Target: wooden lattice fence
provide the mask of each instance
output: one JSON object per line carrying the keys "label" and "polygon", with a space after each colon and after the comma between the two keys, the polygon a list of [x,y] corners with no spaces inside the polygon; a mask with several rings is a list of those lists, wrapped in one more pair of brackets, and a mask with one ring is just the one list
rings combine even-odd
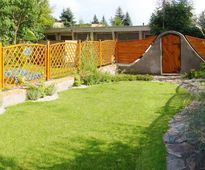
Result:
{"label": "wooden lattice fence", "polygon": [[22,44],[14,45],[3,47],[0,42],[0,83],[1,87],[7,86],[14,85],[19,83],[19,78],[23,79],[26,81],[31,81],[48,80],[54,78],[58,78],[66,76],[73,73],[78,67],[81,61],[82,54],[86,56],[88,60],[91,55],[96,55],[98,63],[96,64],[99,66],[111,64],[114,58],[115,46],[115,41],[87,41],[83,42],[67,42],[51,44],[49,42],[47,45],[41,44]]}

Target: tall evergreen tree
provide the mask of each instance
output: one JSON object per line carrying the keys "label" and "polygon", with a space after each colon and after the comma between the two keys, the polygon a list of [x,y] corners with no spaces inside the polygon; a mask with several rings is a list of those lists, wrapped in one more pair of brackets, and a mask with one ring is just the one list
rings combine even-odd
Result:
{"label": "tall evergreen tree", "polygon": [[63,20],[64,25],[67,27],[73,26],[76,22],[74,21],[74,17],[73,13],[70,8],[66,8],[68,9],[63,9],[63,13],[62,11],[60,18],[62,22]]}
{"label": "tall evergreen tree", "polygon": [[106,26],[108,25],[108,24],[104,16],[103,16],[101,21],[101,25],[102,24]]}
{"label": "tall evergreen tree", "polygon": [[92,24],[99,24],[99,21],[96,15],[96,13],[93,18]]}
{"label": "tall evergreen tree", "polygon": [[116,11],[115,16],[111,21],[111,24],[114,26],[122,26],[125,24],[123,23],[125,16],[124,15],[121,7],[118,7]]}
{"label": "tall evergreen tree", "polygon": [[123,21],[123,24],[126,26],[132,26],[132,23],[131,18],[128,12],[126,12],[125,17]]}
{"label": "tall evergreen tree", "polygon": [[117,17],[121,19],[122,20],[124,20],[124,16],[125,18],[123,11],[121,7],[119,6],[116,11],[115,17]]}

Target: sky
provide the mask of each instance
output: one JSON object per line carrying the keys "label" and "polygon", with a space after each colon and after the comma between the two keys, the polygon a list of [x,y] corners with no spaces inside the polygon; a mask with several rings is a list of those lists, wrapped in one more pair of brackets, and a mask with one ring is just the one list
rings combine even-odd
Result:
{"label": "sky", "polygon": [[[114,16],[116,11],[117,7],[121,7],[124,13],[128,11],[131,17],[133,24],[133,25],[137,25],[148,24],[149,22],[150,17],[153,11],[156,9],[158,0],[49,0],[50,6],[52,7],[53,11],[53,15],[55,18],[59,18],[60,14],[61,14],[62,10],[69,7],[73,11],[74,15],[76,21],[82,20],[87,23],[90,23],[92,20],[95,13],[99,19],[100,21],[103,15],[106,19],[109,23],[110,18]],[[191,0],[193,1],[194,11],[193,11],[195,15],[196,15],[200,14],[204,9],[205,11],[205,0]]]}

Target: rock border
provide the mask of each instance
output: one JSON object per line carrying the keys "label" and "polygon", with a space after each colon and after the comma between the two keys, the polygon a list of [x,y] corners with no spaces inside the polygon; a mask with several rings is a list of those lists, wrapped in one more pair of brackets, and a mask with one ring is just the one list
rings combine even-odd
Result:
{"label": "rock border", "polygon": [[[163,140],[165,144],[167,152],[167,170],[200,170],[205,169],[200,167],[202,163],[201,156],[201,155],[205,153],[200,153],[195,147],[195,143],[190,143],[187,139],[187,135],[192,132],[190,132],[190,123],[194,112],[199,108],[200,108],[201,102],[199,101],[193,101],[191,104],[181,111],[174,116],[169,123],[169,127],[168,131],[164,134]],[[153,80],[158,81],[173,83],[178,85],[188,90],[191,94],[198,95],[204,88],[205,87],[201,86],[201,82],[204,82],[205,80],[201,79],[189,79],[184,80],[179,77],[181,76],[155,76]]]}

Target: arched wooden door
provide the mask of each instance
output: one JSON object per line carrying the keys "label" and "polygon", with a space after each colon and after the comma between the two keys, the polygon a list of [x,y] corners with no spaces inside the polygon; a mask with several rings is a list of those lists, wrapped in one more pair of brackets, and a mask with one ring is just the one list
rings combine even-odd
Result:
{"label": "arched wooden door", "polygon": [[162,37],[162,72],[165,73],[179,73],[181,68],[181,47],[180,36],[173,34],[167,34]]}

